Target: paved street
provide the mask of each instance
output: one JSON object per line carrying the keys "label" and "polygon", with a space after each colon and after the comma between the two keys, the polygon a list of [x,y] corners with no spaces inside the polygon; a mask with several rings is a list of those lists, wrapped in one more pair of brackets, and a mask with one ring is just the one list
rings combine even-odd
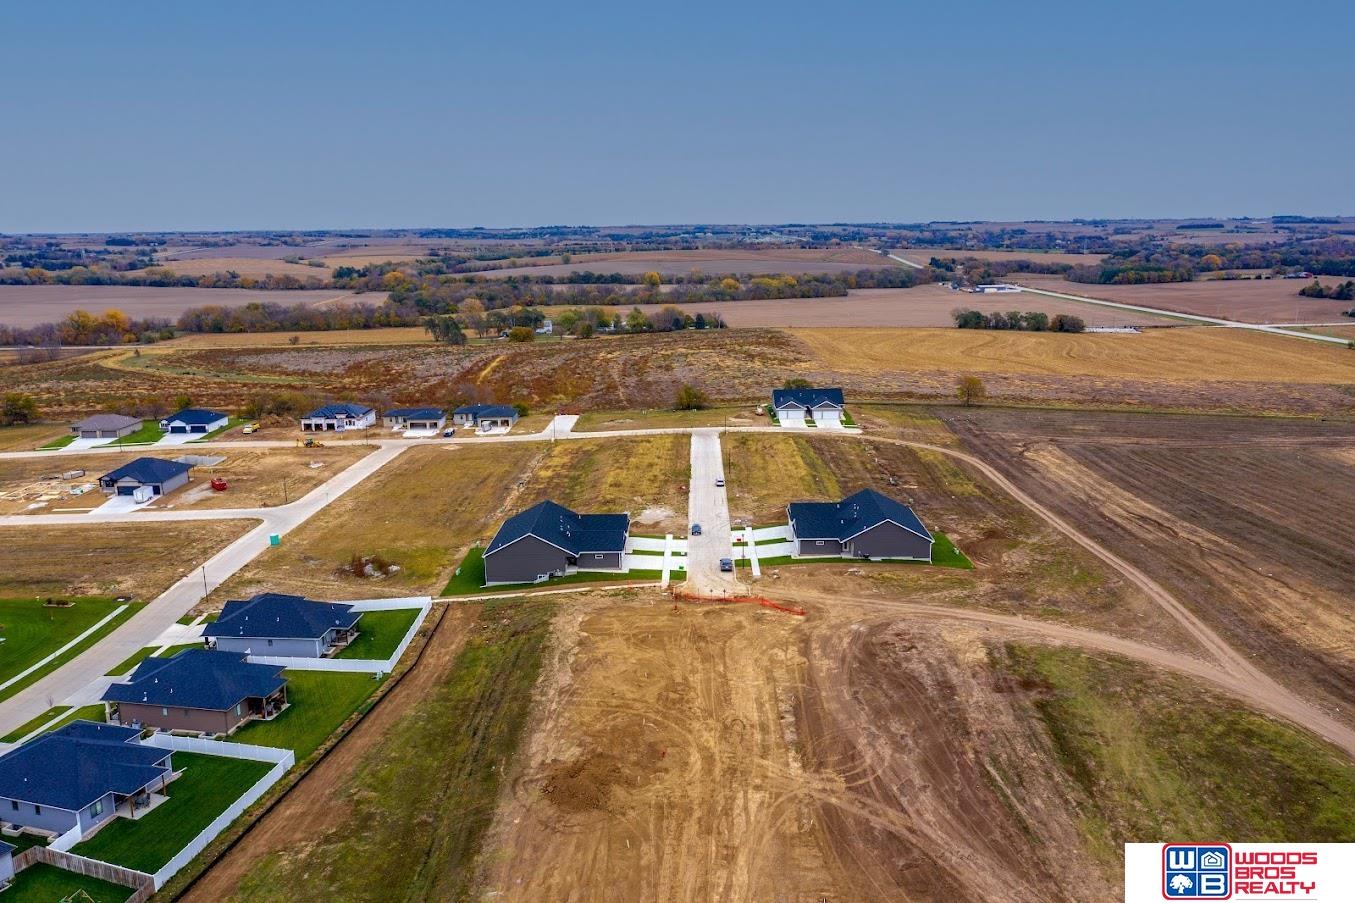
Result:
{"label": "paved street", "polygon": [[719,429],[703,429],[692,432],[691,449],[691,474],[688,518],[691,523],[699,523],[703,529],[702,536],[689,536],[687,562],[687,590],[701,595],[719,595],[744,591],[733,573],[722,573],[719,568],[720,558],[732,557],[731,532],[726,490],[715,485],[716,480],[724,477]]}

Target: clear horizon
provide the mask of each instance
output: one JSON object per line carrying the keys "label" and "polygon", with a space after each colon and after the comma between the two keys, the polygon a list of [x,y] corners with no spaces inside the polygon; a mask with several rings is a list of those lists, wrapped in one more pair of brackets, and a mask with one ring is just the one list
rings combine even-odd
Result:
{"label": "clear horizon", "polygon": [[[352,3],[192,8],[153,2],[122,9],[86,2],[13,8],[0,61],[0,110],[10,127],[0,146],[0,232],[17,233],[485,228],[528,228],[545,224],[741,224],[1319,216],[1355,210],[1355,181],[1345,152],[1354,138],[1339,44],[1316,48],[1278,34],[1271,6],[1244,3],[1138,4],[1130,11],[1060,2],[1029,9],[984,2],[947,7],[851,2],[828,9],[805,3],[697,3],[638,14],[634,6],[605,1],[577,9],[528,2],[508,17],[493,9],[412,2],[372,9]],[[1355,10],[1342,4],[1307,3],[1292,35],[1313,24],[1336,36],[1355,26]]]}

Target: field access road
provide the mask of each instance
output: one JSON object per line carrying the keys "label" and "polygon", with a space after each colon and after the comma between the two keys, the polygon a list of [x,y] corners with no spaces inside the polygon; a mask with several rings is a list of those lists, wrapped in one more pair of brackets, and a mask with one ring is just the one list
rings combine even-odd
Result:
{"label": "field access road", "polygon": [[687,590],[701,596],[721,596],[747,592],[734,573],[721,572],[719,566],[720,558],[733,558],[730,520],[726,489],[716,485],[717,479],[723,481],[724,475],[719,429],[695,429],[691,435],[689,502],[688,515],[690,522],[702,525],[702,535],[689,535],[687,555]]}
{"label": "field access road", "polygon": [[1078,295],[1020,286],[1022,292],[1134,312],[1155,314],[1207,325],[1244,329],[1328,343],[1347,345],[1349,340],[1337,337],[1304,332],[1273,325],[1247,323],[1210,316],[1183,313],[1164,308],[1158,308],[1115,302]]}
{"label": "field access road", "polygon": [[0,525],[31,525],[38,523],[80,523],[243,518],[260,519],[260,523],[189,573],[94,646],[11,697],[0,702],[0,722],[5,732],[38,716],[101,679],[109,670],[152,642],[210,592],[266,550],[270,533],[284,534],[298,526],[402,453],[404,448],[394,445],[379,449],[348,467],[331,479],[291,504],[270,508],[244,509],[220,509],[215,511],[143,512],[97,518],[90,515],[50,515],[33,518],[11,517],[0,519]]}

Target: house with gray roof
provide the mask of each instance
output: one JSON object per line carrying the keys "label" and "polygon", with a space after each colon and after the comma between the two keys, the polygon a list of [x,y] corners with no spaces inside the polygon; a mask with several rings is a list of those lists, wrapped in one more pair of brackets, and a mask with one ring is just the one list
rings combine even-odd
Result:
{"label": "house with gray roof", "polygon": [[142,425],[141,419],[112,413],[102,413],[94,415],[72,424],[71,429],[76,437],[82,439],[114,439],[121,438],[137,431]]}
{"label": "house with gray roof", "polygon": [[803,426],[810,422],[822,426],[838,426],[841,422],[845,404],[842,390],[838,388],[811,388],[807,389],[777,389],[772,392],[772,408],[782,426]]}
{"label": "house with gray roof", "polygon": [[164,800],[163,789],[175,778],[170,751],[140,743],[141,731],[134,728],[79,720],[25,743],[0,757],[0,822],[57,837],[78,826],[83,838],[116,816],[132,817],[134,813]]}
{"label": "house with gray roof", "polygon": [[325,405],[310,412],[300,420],[302,432],[321,432],[330,431],[337,432],[372,427],[376,421],[376,412],[370,407],[350,402],[339,402]]}
{"label": "house with gray roof", "polygon": [[282,666],[249,662],[246,653],[194,648],[182,650],[173,656],[145,658],[124,681],[111,684],[102,696],[111,723],[173,731],[189,731],[213,735],[229,734],[242,724],[253,719],[270,720],[287,707],[287,683]]}
{"label": "house with gray roof", "polygon": [[192,465],[181,461],[149,457],[140,457],[99,477],[99,485],[104,494],[134,496],[141,487],[147,488],[151,496],[159,496],[169,493],[187,483]]}
{"label": "house with gray roof", "polygon": [[179,434],[206,434],[226,427],[229,423],[229,414],[205,409],[186,408],[159,421],[161,431],[172,435]]}
{"label": "house with gray roof", "polygon": [[213,649],[264,656],[320,658],[331,656],[349,644],[358,634],[357,627],[361,614],[348,604],[316,601],[300,596],[276,593],[260,593],[247,600],[228,601],[216,621],[206,626],[202,634]]}
{"label": "house with gray roof", "polygon": [[796,556],[839,556],[844,558],[891,559],[932,561],[933,537],[910,507],[872,489],[864,489],[837,502],[793,502],[788,507],[788,522]]}
{"label": "house with gray roof", "polygon": [[446,413],[440,408],[432,407],[391,408],[383,413],[383,423],[387,428],[398,431],[440,431],[446,423]]}
{"label": "house with gray roof", "polygon": [[460,426],[473,427],[482,432],[501,429],[508,430],[520,419],[517,409],[509,405],[486,404],[473,404],[457,408],[453,413],[453,423]]}
{"label": "house with gray roof", "polygon": [[578,571],[605,571],[626,572],[625,551],[629,536],[629,514],[579,514],[548,499],[505,520],[484,553],[486,585],[539,582]]}

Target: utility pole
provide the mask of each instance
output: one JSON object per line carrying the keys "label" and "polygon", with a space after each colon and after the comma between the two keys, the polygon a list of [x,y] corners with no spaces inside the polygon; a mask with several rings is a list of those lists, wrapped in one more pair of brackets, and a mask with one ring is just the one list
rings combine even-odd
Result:
{"label": "utility pole", "polygon": [[204,589],[203,594],[203,601],[206,601],[209,594],[205,564],[202,568],[203,585]]}

